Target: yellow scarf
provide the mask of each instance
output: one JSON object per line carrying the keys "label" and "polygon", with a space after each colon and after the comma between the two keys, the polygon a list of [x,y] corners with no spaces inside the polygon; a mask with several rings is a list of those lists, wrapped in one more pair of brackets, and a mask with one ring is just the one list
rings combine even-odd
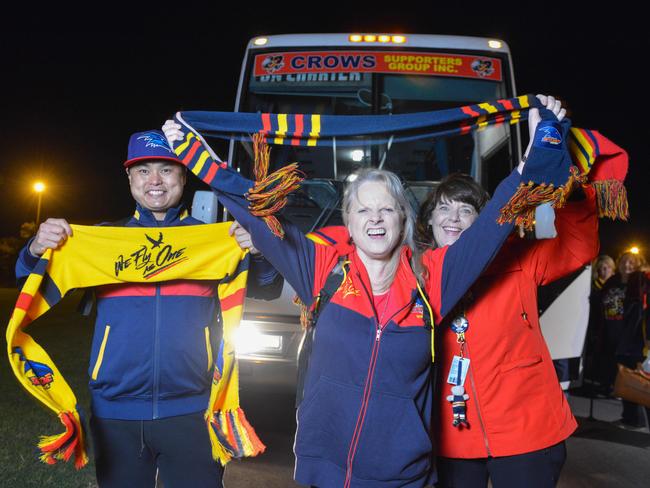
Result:
{"label": "yellow scarf", "polygon": [[212,445],[213,457],[225,465],[232,457],[253,456],[263,452],[265,448],[246,419],[239,405],[238,366],[234,358],[233,335],[241,320],[248,270],[248,256],[228,233],[229,223],[207,225],[157,228],[126,228],[72,225],[73,234],[60,249],[45,252],[24,284],[7,328],[7,352],[14,373],[24,388],[38,400],[56,413],[67,430],[61,434],[42,437],[39,443],[40,459],[49,465],[75,456],[75,465],[78,469],[87,464],[84,434],[74,393],[48,355],[24,330],[29,324],[56,304],[69,290],[109,284],[132,282],[157,282],[181,279],[202,280],[219,280],[218,292],[223,320],[223,344],[216,360],[209,404],[205,416]]}

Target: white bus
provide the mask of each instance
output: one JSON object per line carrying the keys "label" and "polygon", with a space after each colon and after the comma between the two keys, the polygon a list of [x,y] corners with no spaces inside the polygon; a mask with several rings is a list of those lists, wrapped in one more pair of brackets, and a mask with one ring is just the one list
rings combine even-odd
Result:
{"label": "white bus", "polygon": [[[323,114],[328,115],[364,115],[397,114],[436,110],[517,96],[511,56],[507,43],[496,39],[454,36],[375,34],[300,34],[257,37],[249,41],[243,61],[234,111],[242,112]],[[381,167],[396,172],[404,181],[415,206],[422,201],[432,186],[448,173],[461,171],[470,174],[491,192],[520,159],[522,145],[519,125],[500,124],[479,132],[444,138],[430,138],[394,143],[390,138],[383,144],[370,145],[361,137],[356,146],[323,146],[311,147],[284,145],[272,146],[270,171],[296,160],[308,178],[283,211],[283,216],[297,225],[305,232],[341,223],[340,202],[342,185],[348,175],[360,166]],[[275,384],[280,380],[289,385],[294,383],[297,352],[302,338],[297,307],[292,304],[293,291],[285,284],[282,297],[272,302],[248,301],[238,349],[243,382]],[[249,142],[232,141],[227,149],[229,161],[244,174],[251,176],[252,150]]]}

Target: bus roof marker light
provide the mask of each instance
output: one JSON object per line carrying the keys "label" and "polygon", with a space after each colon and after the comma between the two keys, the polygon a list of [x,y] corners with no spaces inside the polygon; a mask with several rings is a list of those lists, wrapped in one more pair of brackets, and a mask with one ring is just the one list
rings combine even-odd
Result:
{"label": "bus roof marker light", "polygon": [[488,42],[488,46],[491,48],[495,49],[499,49],[503,47],[503,45],[501,41],[497,40],[489,40]]}
{"label": "bus roof marker light", "polygon": [[349,41],[352,42],[360,42],[363,40],[363,36],[362,36],[359,34],[353,34],[349,36]]}
{"label": "bus roof marker light", "polygon": [[381,43],[387,43],[391,41],[391,37],[387,35],[382,35],[378,36],[378,41]]}
{"label": "bus roof marker light", "polygon": [[392,36],[392,42],[398,44],[402,44],[406,42],[406,37],[402,35],[396,35]]}
{"label": "bus roof marker light", "polygon": [[263,46],[267,44],[268,42],[268,38],[264,37],[258,37],[260,38],[256,38],[253,42],[254,45],[259,46]]}
{"label": "bus roof marker light", "polygon": [[364,42],[376,42],[377,40],[377,36],[372,34],[366,34],[368,35],[364,35],[363,38]]}

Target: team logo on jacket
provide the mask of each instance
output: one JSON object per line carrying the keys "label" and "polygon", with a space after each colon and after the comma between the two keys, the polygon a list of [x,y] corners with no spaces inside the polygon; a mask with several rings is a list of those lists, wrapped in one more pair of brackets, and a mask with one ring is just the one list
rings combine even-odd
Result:
{"label": "team logo on jacket", "polygon": [[411,314],[415,314],[417,318],[422,319],[424,315],[424,305],[422,299],[418,297],[415,302],[412,309],[411,310]]}
{"label": "team logo on jacket", "polygon": [[54,381],[54,371],[46,364],[27,359],[24,355],[22,349],[19,347],[15,347],[13,353],[19,355],[19,359],[24,362],[24,372],[26,376],[34,386],[41,387],[45,389],[49,389]]}
{"label": "team logo on jacket", "polygon": [[340,293],[342,294],[342,298],[346,298],[349,296],[353,296],[357,297],[360,296],[360,292],[355,287],[353,283],[350,275],[348,274],[345,280],[341,285],[339,289]]}
{"label": "team logo on jacket", "polygon": [[153,237],[145,233],[144,234],[143,244],[128,255],[120,254],[115,261],[115,276],[118,277],[121,272],[129,268],[142,272],[142,278],[148,279],[188,259],[184,253],[187,248],[175,248],[171,245],[164,242],[163,232],[159,232],[158,237]]}
{"label": "team logo on jacket", "polygon": [[477,74],[482,77],[487,77],[493,74],[495,70],[492,60],[479,59],[475,59],[470,65],[472,70]]}

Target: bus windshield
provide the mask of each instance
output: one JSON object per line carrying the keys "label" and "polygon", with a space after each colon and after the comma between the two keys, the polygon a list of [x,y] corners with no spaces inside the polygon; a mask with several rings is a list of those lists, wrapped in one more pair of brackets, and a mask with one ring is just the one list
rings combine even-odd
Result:
{"label": "bus windshield", "polygon": [[[507,57],[496,58],[494,53],[471,54],[443,53],[421,50],[410,57],[394,51],[378,53],[369,50],[354,52],[332,49],[306,52],[297,48],[271,52],[258,50],[249,58],[241,88],[238,110],[244,112],[297,113],[317,113],[327,115],[388,115],[438,110],[513,96]],[[453,172],[469,173],[489,189],[512,168],[517,146],[515,131],[507,124],[489,127],[482,131],[453,137],[431,138],[395,143],[389,138],[386,143],[371,145],[359,137],[358,145],[312,147],[272,146],[271,167],[275,169],[292,162],[298,162],[308,178],[301,191],[293,197],[285,214],[305,231],[321,226],[336,223],[341,184],[354,171],[360,167],[371,166],[391,170],[409,184],[415,206],[423,199],[433,183]],[[249,143],[236,143],[230,158],[245,175],[251,172],[252,151]],[[418,74],[417,69],[426,61],[438,63],[439,74]],[[367,69],[362,65],[369,57],[369,52],[378,59],[374,68]],[[354,63],[354,53],[359,55],[358,71],[349,65]],[[470,61],[479,59],[485,65],[475,68]],[[340,69],[331,68],[337,59]],[[348,64],[343,70],[339,65],[347,60]],[[302,69],[310,63],[309,71]]]}

